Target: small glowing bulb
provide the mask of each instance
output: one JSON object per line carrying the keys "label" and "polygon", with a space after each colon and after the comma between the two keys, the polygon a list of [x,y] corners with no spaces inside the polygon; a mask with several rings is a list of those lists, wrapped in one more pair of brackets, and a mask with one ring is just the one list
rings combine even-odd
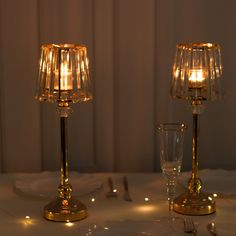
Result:
{"label": "small glowing bulb", "polygon": [[113,189],[113,192],[116,193],[117,191],[117,189]]}
{"label": "small glowing bulb", "polygon": [[68,227],[71,227],[75,224],[73,223],[68,221],[64,224]]}
{"label": "small glowing bulb", "polygon": [[214,197],[216,198],[218,196],[217,193],[214,193],[213,196]]}
{"label": "small glowing bulb", "polygon": [[149,199],[148,197],[144,197],[146,198],[144,199],[146,202],[150,200]]}
{"label": "small glowing bulb", "polygon": [[95,202],[95,198],[91,198],[91,202]]}
{"label": "small glowing bulb", "polygon": [[28,227],[29,226],[34,224],[34,223],[31,217],[27,215],[27,217],[26,215],[24,220],[22,220],[22,224],[23,224]]}
{"label": "small glowing bulb", "polygon": [[109,230],[109,228],[108,227],[104,227],[105,230]]}

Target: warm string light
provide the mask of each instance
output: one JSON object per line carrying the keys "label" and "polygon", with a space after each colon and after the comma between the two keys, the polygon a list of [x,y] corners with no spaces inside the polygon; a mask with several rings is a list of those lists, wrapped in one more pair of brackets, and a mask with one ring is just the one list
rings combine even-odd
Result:
{"label": "warm string light", "polygon": [[73,222],[69,222],[69,221],[65,223],[65,226],[70,227],[74,226],[74,223]]}
{"label": "warm string light", "polygon": [[35,221],[28,215],[24,217],[25,218],[21,220],[21,223],[26,227],[27,227],[31,226],[35,224]]}
{"label": "warm string light", "polygon": [[141,205],[134,207],[134,211],[141,213],[145,213],[149,214],[147,213],[157,212],[159,208],[159,206],[155,204],[156,205],[152,204],[143,204],[145,205]]}
{"label": "warm string light", "polygon": [[145,202],[148,202],[150,200],[148,199],[150,198],[146,197],[144,198]]}

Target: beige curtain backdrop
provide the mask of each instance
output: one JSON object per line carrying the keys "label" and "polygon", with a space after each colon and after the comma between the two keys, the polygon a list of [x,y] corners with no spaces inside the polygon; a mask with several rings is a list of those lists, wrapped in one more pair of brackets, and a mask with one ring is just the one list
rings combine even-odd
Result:
{"label": "beige curtain backdrop", "polygon": [[159,162],[159,148],[155,131],[155,124],[162,122],[185,122],[188,126],[185,142],[185,148],[183,165],[185,170],[191,169],[191,133],[192,121],[189,101],[173,101],[169,94],[171,71],[176,42],[213,42],[221,44],[224,70],[224,86],[225,96],[223,101],[208,103],[201,117],[200,144],[200,168],[236,168],[236,72],[235,68],[236,42],[236,1],[232,0],[223,1],[219,0],[64,0],[0,0],[0,171],[5,172],[32,172],[46,170],[58,170],[60,166],[59,118],[56,113],[56,104],[39,104],[34,98],[40,45],[46,43],[82,43],[87,45],[90,58],[90,69],[93,81],[94,100],[90,103],[73,105],[74,112],[69,119],[69,154],[70,168],[79,171],[102,171],[145,172],[160,171]]}

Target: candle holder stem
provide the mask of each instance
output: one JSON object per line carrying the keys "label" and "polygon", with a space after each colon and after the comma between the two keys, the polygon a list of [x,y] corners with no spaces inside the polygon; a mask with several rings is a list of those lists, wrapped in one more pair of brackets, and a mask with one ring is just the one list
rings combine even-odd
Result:
{"label": "candle holder stem", "polygon": [[67,222],[81,220],[87,217],[87,210],[84,204],[79,201],[72,196],[72,187],[69,182],[68,169],[68,141],[67,132],[68,128],[67,124],[68,120],[68,116],[71,110],[69,107],[59,107],[60,120],[61,134],[61,160],[60,183],[58,189],[59,196],[47,205],[45,206],[44,211],[44,217],[49,220],[56,221]]}
{"label": "candle holder stem", "polygon": [[67,133],[67,119],[69,118],[65,117],[60,117],[61,135],[61,154],[62,158],[61,175],[61,185],[67,185],[69,181],[68,178],[68,159],[67,142],[68,144],[67,138],[68,140]]}
{"label": "candle holder stem", "polygon": [[199,114],[193,114],[193,138],[192,142],[193,142],[192,146],[193,150],[192,149],[193,154],[192,171],[192,177],[193,179],[198,178],[198,148],[199,136],[198,138],[199,130],[199,123],[200,119]]}
{"label": "candle holder stem", "polygon": [[199,139],[200,113],[202,112],[203,106],[201,100],[192,100],[193,126],[192,149],[192,172],[191,177],[188,182],[188,188],[186,192],[174,199],[174,205],[173,207],[176,212],[187,215],[205,215],[210,214],[215,212],[215,202],[213,198],[208,194],[201,191],[202,187],[202,183],[199,177],[198,168],[198,161]]}
{"label": "candle holder stem", "polygon": [[70,184],[69,185],[68,168],[68,150],[67,152],[68,140],[67,132],[68,128],[67,126],[68,120],[67,122],[68,117],[60,117],[60,122],[61,130],[60,128],[61,134],[61,156],[62,160],[61,161],[60,184],[58,187],[58,191],[61,198],[70,199],[71,197],[72,188]]}
{"label": "candle holder stem", "polygon": [[188,183],[188,188],[191,193],[200,193],[201,185],[201,181],[199,177],[198,168],[198,160],[199,142],[200,114],[202,106],[202,105],[200,101],[197,103],[197,101],[192,101],[192,105],[193,121],[193,128],[192,147],[192,172],[191,177]]}

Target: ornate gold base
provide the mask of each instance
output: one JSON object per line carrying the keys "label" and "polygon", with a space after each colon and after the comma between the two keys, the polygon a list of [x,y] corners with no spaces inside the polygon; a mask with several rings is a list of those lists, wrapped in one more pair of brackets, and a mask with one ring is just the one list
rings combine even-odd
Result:
{"label": "ornate gold base", "polygon": [[186,215],[197,215],[195,216],[202,215],[206,215],[214,213],[216,211],[215,202],[214,198],[210,195],[202,192],[198,193],[193,193],[187,192],[182,194],[176,198],[174,200],[173,210],[179,213]]}
{"label": "ornate gold base", "polygon": [[44,207],[44,216],[46,219],[58,222],[68,222],[81,220],[87,217],[88,215],[86,206],[78,200],[72,197],[68,199],[64,199],[60,197],[58,197]]}

